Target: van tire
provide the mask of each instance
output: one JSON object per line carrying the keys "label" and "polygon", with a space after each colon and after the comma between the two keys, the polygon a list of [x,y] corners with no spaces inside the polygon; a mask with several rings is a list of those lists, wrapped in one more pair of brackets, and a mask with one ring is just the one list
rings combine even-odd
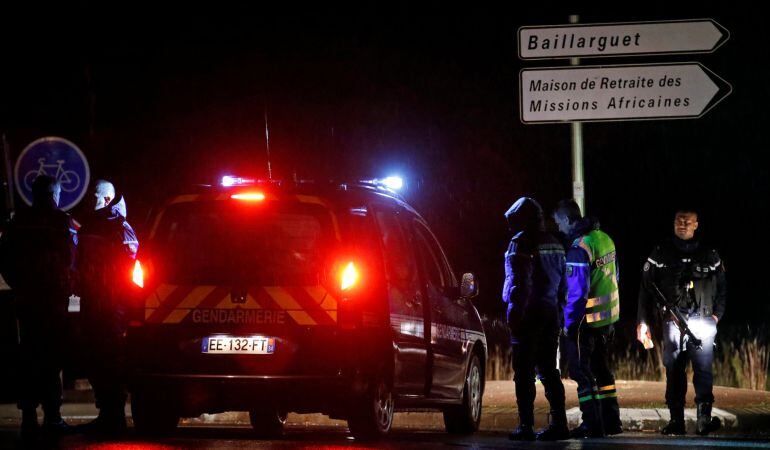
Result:
{"label": "van tire", "polygon": [[254,432],[258,437],[265,438],[273,438],[282,436],[285,423],[287,419],[287,413],[279,411],[273,408],[267,408],[269,409],[249,410],[249,417],[250,423]]}
{"label": "van tire", "polygon": [[136,390],[131,392],[131,408],[134,427],[139,434],[159,436],[169,434],[173,432],[177,426],[180,418],[179,414],[168,405],[168,399],[164,399],[163,396],[155,394],[151,391]]}
{"label": "van tire", "polygon": [[463,391],[462,404],[444,409],[443,414],[446,431],[451,434],[471,434],[478,430],[481,418],[481,412],[484,380],[483,379],[483,372],[478,354],[474,353],[471,358],[466,374]]}
{"label": "van tire", "polygon": [[357,440],[368,441],[381,439],[388,434],[392,426],[394,411],[394,398],[392,392],[392,386],[382,377],[378,382],[369,387],[366,393],[354,400],[348,418],[348,425],[351,433]]}

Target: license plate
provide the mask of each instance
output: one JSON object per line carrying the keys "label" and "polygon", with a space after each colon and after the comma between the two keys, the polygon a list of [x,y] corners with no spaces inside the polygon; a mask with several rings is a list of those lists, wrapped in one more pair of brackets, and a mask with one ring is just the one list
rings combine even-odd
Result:
{"label": "license plate", "polygon": [[206,337],[202,340],[202,353],[215,354],[273,354],[275,351],[275,338],[260,336],[237,337],[233,336],[212,336]]}

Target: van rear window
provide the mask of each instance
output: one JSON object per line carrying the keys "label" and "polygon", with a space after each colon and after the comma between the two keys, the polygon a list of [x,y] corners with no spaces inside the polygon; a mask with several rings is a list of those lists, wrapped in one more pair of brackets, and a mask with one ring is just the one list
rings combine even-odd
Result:
{"label": "van rear window", "polygon": [[329,211],[320,205],[282,202],[266,202],[262,204],[241,204],[230,201],[182,203],[170,206],[163,214],[153,242],[153,254],[159,261],[164,281],[176,284],[213,284],[283,286],[305,286],[319,284],[324,270],[324,258],[334,239]]}

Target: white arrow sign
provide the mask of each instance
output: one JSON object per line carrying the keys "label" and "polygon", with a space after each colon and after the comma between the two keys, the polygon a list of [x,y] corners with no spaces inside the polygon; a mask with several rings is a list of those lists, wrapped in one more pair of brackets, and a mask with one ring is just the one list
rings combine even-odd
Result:
{"label": "white arrow sign", "polygon": [[523,123],[538,123],[576,121],[597,121],[684,118],[695,118],[703,115],[731,92],[732,88],[728,83],[697,62],[650,65],[585,66],[536,69],[523,69],[520,73],[519,95],[520,99],[520,118]]}
{"label": "white arrow sign", "polygon": [[582,57],[594,57],[653,54],[698,53],[713,52],[729,38],[729,32],[712,19],[694,19],[694,20],[605,24],[583,24],[552,26],[526,26],[518,29],[518,49],[520,59],[536,59]]}

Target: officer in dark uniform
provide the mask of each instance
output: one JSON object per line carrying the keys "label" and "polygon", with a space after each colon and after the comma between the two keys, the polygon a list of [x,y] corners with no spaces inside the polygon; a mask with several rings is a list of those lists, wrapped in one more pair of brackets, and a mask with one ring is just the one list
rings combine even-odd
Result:
{"label": "officer in dark uniform", "polygon": [[[514,203],[505,215],[513,235],[505,255],[505,280],[502,294],[503,300],[507,305],[507,322],[511,333],[512,355],[516,396],[521,424],[508,437],[513,440],[542,440],[549,441],[569,438],[565,409],[565,394],[559,371],[556,365],[556,358],[560,328],[560,306],[563,302],[565,290],[565,252],[558,240],[544,231],[543,214],[540,206],[534,199],[523,197]],[[549,426],[535,434],[533,430],[534,421],[535,373],[543,384],[551,408]]]}
{"label": "officer in dark uniform", "polygon": [[[698,216],[695,211],[683,209],[676,212],[674,223],[674,236],[655,248],[644,265],[639,296],[637,338],[642,342],[651,338],[650,327],[655,308],[663,315],[663,357],[666,370],[666,401],[671,414],[671,421],[661,430],[663,434],[685,435],[684,408],[687,387],[686,368],[688,361],[692,362],[697,412],[697,434],[705,435],[719,428],[719,420],[711,417],[712,404],[714,400],[712,366],[717,324],[724,315],[726,300],[726,286],[725,267],[716,251],[694,236],[698,226]],[[694,335],[703,342],[701,348],[696,348],[680,330],[670,313],[662,311],[655,291],[656,287],[682,313]]]}
{"label": "officer in dark uniform", "polygon": [[51,176],[38,176],[33,183],[33,207],[19,210],[0,240],[1,269],[3,277],[14,291],[20,336],[21,374],[18,406],[22,413],[21,433],[24,438],[36,436],[38,429],[36,407],[41,404],[44,412],[43,432],[59,433],[66,431],[68,427],[61,417],[62,389],[60,378],[63,363],[64,341],[67,335],[65,323],[68,299],[71,292],[70,277],[74,257],[75,233],[69,214],[57,209],[61,190],[60,184]]}
{"label": "officer in dark uniform", "polygon": [[563,350],[569,363],[569,375],[578,385],[578,398],[583,420],[580,426],[572,431],[572,437],[581,438],[620,434],[622,430],[614,378],[608,359],[609,348],[614,334],[613,324],[619,320],[620,313],[618,272],[615,245],[609,235],[599,229],[598,221],[590,217],[582,217],[579,206],[571,199],[560,202],[554,212],[553,217],[561,232],[565,234],[571,244],[567,252],[567,303],[564,310],[564,343]]}
{"label": "officer in dark uniform", "polygon": [[79,251],[77,265],[82,291],[83,334],[86,338],[85,346],[89,356],[89,380],[93,388],[99,415],[95,420],[83,426],[80,431],[106,435],[120,434],[127,428],[124,410],[127,396],[124,377],[126,317],[126,298],[125,293],[138,247],[138,240],[132,228],[126,220],[126,205],[122,196],[116,196],[114,185],[108,181],[98,180],[95,189],[95,211],[84,220],[80,233]]}

